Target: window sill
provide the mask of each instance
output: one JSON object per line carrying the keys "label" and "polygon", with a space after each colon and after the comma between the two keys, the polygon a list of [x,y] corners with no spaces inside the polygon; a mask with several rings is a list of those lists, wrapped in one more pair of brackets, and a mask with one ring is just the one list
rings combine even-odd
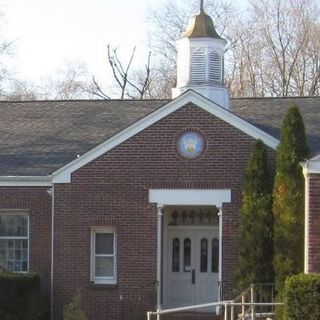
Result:
{"label": "window sill", "polygon": [[90,284],[90,288],[97,289],[113,289],[118,287],[117,283],[99,283],[91,282]]}

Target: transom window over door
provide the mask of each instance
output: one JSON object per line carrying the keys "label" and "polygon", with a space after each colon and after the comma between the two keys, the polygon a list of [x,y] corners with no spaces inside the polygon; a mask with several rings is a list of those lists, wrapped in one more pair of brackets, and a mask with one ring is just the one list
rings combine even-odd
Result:
{"label": "transom window over door", "polygon": [[18,272],[28,272],[28,261],[29,239],[29,219],[28,214],[24,213],[6,212],[0,212],[0,266],[8,270]]}
{"label": "transom window over door", "polygon": [[92,233],[92,256],[91,254],[92,264],[91,277],[93,282],[99,284],[116,284],[116,235],[115,230],[108,229],[106,230],[93,230]]}

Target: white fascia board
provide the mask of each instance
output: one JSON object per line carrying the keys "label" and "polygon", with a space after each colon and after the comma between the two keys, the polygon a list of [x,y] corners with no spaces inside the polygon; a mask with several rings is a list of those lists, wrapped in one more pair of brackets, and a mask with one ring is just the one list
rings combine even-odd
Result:
{"label": "white fascia board", "polygon": [[320,161],[320,154],[318,155],[317,155],[310,159],[310,161]]}
{"label": "white fascia board", "polygon": [[51,177],[49,176],[0,176],[0,187],[51,187],[52,185]]}
{"label": "white fascia board", "polygon": [[301,165],[303,168],[303,173],[306,177],[307,174],[319,174],[320,172],[320,159],[318,156],[316,157],[301,163]]}
{"label": "white fascia board", "polygon": [[199,101],[201,98],[202,105],[198,105],[208,112],[214,115],[224,121],[243,132],[247,134],[255,139],[260,139],[268,146],[273,149],[276,149],[280,141],[269,134],[246,121],[229,111],[220,106],[215,105],[214,103],[202,96],[198,95]]}
{"label": "white fascia board", "polygon": [[222,203],[231,203],[231,189],[207,189],[203,190],[195,189],[150,189],[149,192],[149,203],[156,203],[160,205],[214,205],[218,207],[222,207]]}
{"label": "white fascia board", "polygon": [[197,93],[191,90],[186,92],[157,110],[146,116],[99,145],[56,171],[52,175],[53,178],[52,183],[70,183],[72,173],[105,153],[109,151],[140,132],[189,103],[192,103],[215,116],[228,123],[256,139],[260,139],[268,146],[274,149],[278,146],[279,141],[270,135],[221,107]]}

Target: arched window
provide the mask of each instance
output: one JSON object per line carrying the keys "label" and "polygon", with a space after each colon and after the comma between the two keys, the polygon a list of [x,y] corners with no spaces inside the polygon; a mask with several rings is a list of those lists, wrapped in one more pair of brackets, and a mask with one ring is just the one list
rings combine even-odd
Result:
{"label": "arched window", "polygon": [[211,266],[212,272],[217,273],[219,270],[219,240],[217,239],[212,239],[212,255],[211,257],[212,261]]}
{"label": "arched window", "polygon": [[208,272],[208,240],[206,239],[202,239],[200,245],[200,252],[201,256],[200,261],[200,272]]}
{"label": "arched window", "polygon": [[180,260],[180,240],[177,238],[176,237],[173,241],[172,256],[172,272],[179,272]]}
{"label": "arched window", "polygon": [[183,271],[186,272],[190,272],[191,270],[191,240],[189,238],[185,238],[184,241],[184,255],[183,262],[184,266]]}

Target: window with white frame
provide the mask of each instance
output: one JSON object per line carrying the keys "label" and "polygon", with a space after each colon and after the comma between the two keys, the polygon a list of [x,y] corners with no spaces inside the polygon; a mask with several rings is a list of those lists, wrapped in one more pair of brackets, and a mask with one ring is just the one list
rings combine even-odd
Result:
{"label": "window with white frame", "polygon": [[28,214],[24,213],[10,212],[0,212],[0,267],[11,271],[20,272],[28,272],[28,261],[29,239],[29,218]]}
{"label": "window with white frame", "polygon": [[92,231],[92,236],[91,240],[92,244],[91,263],[91,279],[93,283],[100,284],[116,284],[116,234],[115,229],[97,229]]}

